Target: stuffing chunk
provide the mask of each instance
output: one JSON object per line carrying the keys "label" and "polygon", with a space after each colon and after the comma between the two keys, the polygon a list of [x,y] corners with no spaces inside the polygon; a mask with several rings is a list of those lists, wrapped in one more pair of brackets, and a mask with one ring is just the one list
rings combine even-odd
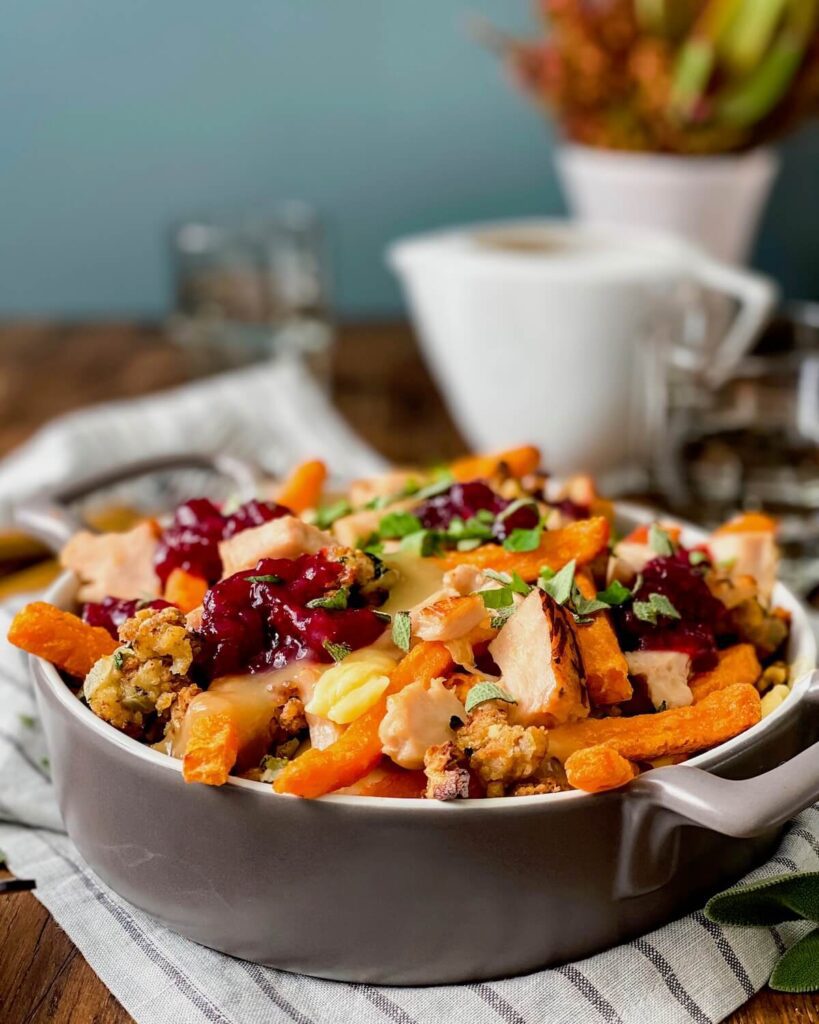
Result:
{"label": "stuffing chunk", "polygon": [[765,661],[777,652],[788,637],[789,629],[789,618],[782,609],[774,609],[770,613],[755,598],[741,603],[731,610],[729,618],[731,625],[739,640],[753,645],[760,660]]}
{"label": "stuffing chunk", "polygon": [[142,609],[123,623],[119,630],[119,638],[125,644],[129,645],[136,657],[142,661],[153,659],[164,659],[174,675],[183,675],[187,673],[193,659],[193,649],[185,617],[175,606],[159,609]]}
{"label": "stuffing chunk", "polygon": [[470,767],[490,790],[490,795],[501,795],[507,787],[536,773],[546,754],[548,743],[546,729],[535,726],[510,725],[508,706],[497,701],[487,701],[470,714],[464,727],[456,730],[456,743],[468,758]]}
{"label": "stuffing chunk", "polygon": [[426,752],[424,759],[424,769],[427,777],[426,798],[444,801],[460,798],[469,798],[470,776],[467,757],[455,743],[448,742],[443,744],[430,747]]}
{"label": "stuffing chunk", "polygon": [[223,578],[244,569],[253,568],[262,558],[295,558],[302,554],[315,554],[334,542],[328,534],[294,516],[284,516],[252,528],[244,530],[219,544],[219,552],[223,565]]}
{"label": "stuffing chunk", "polygon": [[549,727],[588,716],[589,706],[582,664],[568,613],[547,595],[534,588],[502,628],[488,648],[500,670],[504,688],[517,700],[510,710],[510,720],[523,725],[541,725]]}
{"label": "stuffing chunk", "polygon": [[60,561],[64,568],[74,571],[82,582],[77,594],[80,601],[100,602],[106,597],[151,599],[161,596],[161,584],[154,568],[154,555],[157,541],[154,526],[146,521],[127,531],[119,533],[94,534],[87,531],[77,532],[67,543],[60,553]]}
{"label": "stuffing chunk", "polygon": [[380,725],[379,730],[383,753],[399,766],[408,769],[419,769],[423,767],[425,754],[428,748],[441,745],[453,740],[453,720],[460,724],[466,720],[466,713],[463,705],[454,693],[445,687],[441,678],[431,682],[428,688],[420,680],[412,683],[387,698],[387,711]]}
{"label": "stuffing chunk", "polygon": [[[184,616],[177,608],[164,608],[159,610],[145,609],[122,625],[119,635],[124,644],[112,654],[99,660],[87,675],[83,685],[83,695],[94,713],[130,735],[142,736],[153,715],[166,715],[174,703],[174,694],[189,686],[187,675],[193,656],[191,639],[186,629]],[[188,690],[188,704],[193,695]]]}

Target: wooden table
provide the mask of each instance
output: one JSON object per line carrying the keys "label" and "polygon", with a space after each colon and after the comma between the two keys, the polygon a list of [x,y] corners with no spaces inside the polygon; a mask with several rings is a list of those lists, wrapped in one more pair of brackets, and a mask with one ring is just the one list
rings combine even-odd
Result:
{"label": "wooden table", "polygon": [[[155,325],[106,324],[70,326],[17,324],[0,327],[0,454],[19,443],[50,417],[88,403],[141,394],[180,383],[190,370]],[[397,461],[448,459],[464,450],[463,444],[421,362],[410,330],[401,324],[369,324],[342,328],[334,360],[332,385],[336,403],[355,429],[386,456]],[[87,1024],[127,1024],[131,1019],[96,977],[71,941],[31,893],[0,896],[0,1020],[6,1024]],[[819,996],[784,996],[764,991],[729,1018],[732,1024],[819,1024]]]}

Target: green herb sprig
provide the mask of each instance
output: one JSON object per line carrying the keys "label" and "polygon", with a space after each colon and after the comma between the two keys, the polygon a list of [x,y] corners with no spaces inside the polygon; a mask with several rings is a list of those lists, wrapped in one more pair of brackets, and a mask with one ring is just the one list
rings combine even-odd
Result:
{"label": "green herb sprig", "polygon": [[[723,925],[767,928],[785,922],[803,920],[819,925],[819,871],[807,871],[780,875],[747,885],[732,888],[711,898],[705,906],[705,916],[711,921]],[[771,988],[781,992],[800,993],[819,991],[819,926],[805,935],[781,957],[775,966],[769,982]]]}

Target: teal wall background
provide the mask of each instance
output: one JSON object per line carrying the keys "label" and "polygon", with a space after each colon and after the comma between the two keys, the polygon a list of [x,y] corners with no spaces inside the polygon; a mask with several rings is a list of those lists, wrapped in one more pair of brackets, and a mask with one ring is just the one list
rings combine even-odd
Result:
{"label": "teal wall background", "polygon": [[[294,196],[318,205],[330,227],[340,306],[346,315],[379,315],[399,308],[399,293],[382,263],[384,244],[401,233],[463,220],[561,211],[562,206],[550,162],[550,135],[537,114],[505,86],[494,60],[471,43],[463,25],[470,11],[478,11],[517,31],[534,26],[527,0],[25,0],[4,0],[0,50],[0,315],[153,315],[164,312],[169,301],[168,226],[182,216],[216,208],[247,208]],[[756,264],[776,273],[792,296],[819,298],[816,241],[819,231],[819,132],[788,144],[786,167],[765,223]]]}

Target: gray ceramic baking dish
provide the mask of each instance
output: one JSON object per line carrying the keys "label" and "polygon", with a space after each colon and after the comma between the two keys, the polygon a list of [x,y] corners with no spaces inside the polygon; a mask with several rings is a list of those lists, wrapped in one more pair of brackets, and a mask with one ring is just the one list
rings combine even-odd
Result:
{"label": "gray ceramic baking dish", "polygon": [[[454,802],[330,796],[312,802],[273,793],[268,785],[236,779],[219,789],[183,783],[180,763],[118,733],[83,706],[46,661],[30,659],[60,807],[69,834],[88,864],[112,889],[174,930],[202,944],[248,960],[331,979],[388,984],[437,984],[496,978],[578,958],[642,933],[698,904],[769,855],[788,817],[819,799],[819,677],[814,640],[800,603],[781,585],[774,598],[794,615],[789,656],[797,677],[791,696],[768,718],[739,737],[682,765],[651,771],[621,791],[592,796],[577,792],[527,797]],[[47,600],[72,608],[76,581],[66,574],[50,590]],[[623,524],[645,521],[651,513],[622,507]],[[689,529],[685,542],[701,539]]]}

